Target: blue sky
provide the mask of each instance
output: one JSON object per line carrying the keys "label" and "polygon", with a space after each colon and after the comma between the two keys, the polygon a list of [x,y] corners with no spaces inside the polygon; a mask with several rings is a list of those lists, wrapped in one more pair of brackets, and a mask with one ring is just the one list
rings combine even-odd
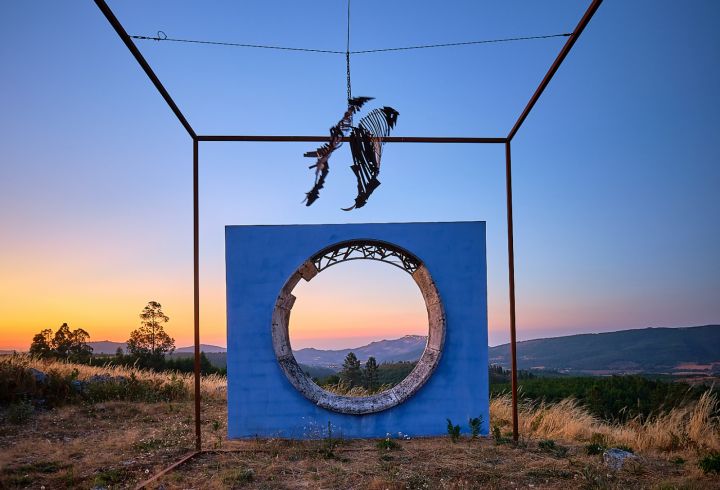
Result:
{"label": "blue sky", "polygon": [[[720,151],[716,142],[720,126],[719,3],[712,1],[605,1],[513,142],[519,338],[652,326],[678,326],[720,322]],[[0,50],[2,57],[0,139],[0,270],[1,346],[23,346],[16,336],[67,321],[101,337],[118,333],[117,341],[137,324],[137,314],[150,298],[163,302],[180,345],[192,341],[191,141],[92,2],[4,3],[0,7]],[[224,343],[223,225],[250,224],[484,220],[488,223],[490,344],[507,341],[507,294],[503,158],[502,145],[387,145],[380,186],[366,207],[348,214],[339,210],[355,197],[346,147],[332,157],[330,178],[320,200],[310,209],[300,204],[313,179],[302,153],[314,147],[310,144],[201,143],[202,342]],[[185,45],[139,41],[140,48],[198,133],[324,135],[345,109],[344,56]],[[505,136],[565,40],[561,39],[353,56],[353,94],[373,96],[401,112],[395,135]],[[174,37],[343,50],[345,37],[344,1],[289,2],[114,2],[109,3],[131,34],[153,35],[159,29]],[[559,33],[572,30],[588,3],[575,1],[383,2],[354,2],[351,47],[357,49]],[[360,276],[371,286],[378,283],[370,276]]]}

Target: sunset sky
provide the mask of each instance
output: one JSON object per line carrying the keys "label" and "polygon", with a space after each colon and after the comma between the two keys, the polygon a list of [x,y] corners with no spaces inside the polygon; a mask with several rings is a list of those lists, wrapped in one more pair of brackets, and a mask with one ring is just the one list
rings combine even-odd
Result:
{"label": "sunset sky", "polygon": [[[720,323],[720,95],[720,2],[713,1],[606,0],[513,142],[518,333],[520,339],[651,326],[682,326]],[[189,137],[95,5],[88,2],[0,3],[0,349],[27,349],[34,332],[65,323],[88,330],[93,340],[126,340],[146,302],[158,300],[171,320],[167,328],[180,347],[192,344],[192,146]],[[503,147],[499,145],[386,145],[383,157],[382,183],[365,208],[348,213],[339,210],[353,201],[355,189],[347,146],[332,156],[330,176],[320,199],[309,209],[301,203],[314,178],[303,155],[314,144],[200,143],[202,343],[225,345],[224,225],[267,224],[487,220],[490,345],[508,342],[507,269]],[[345,67],[342,55],[234,48],[138,41],[138,46],[199,134],[326,134],[345,109]],[[395,136],[505,136],[565,41],[557,38],[537,41],[357,55],[352,60],[353,94],[375,96],[377,105],[392,105],[400,114]],[[351,48],[364,49],[571,32],[589,2],[572,0],[421,2],[368,0],[354,3]],[[346,2],[234,2],[114,1],[108,2],[131,34],[153,35],[161,29],[170,37],[344,50]],[[292,323],[293,346],[335,347],[420,332],[426,327],[420,296],[410,279],[384,264],[341,265],[299,290]]]}

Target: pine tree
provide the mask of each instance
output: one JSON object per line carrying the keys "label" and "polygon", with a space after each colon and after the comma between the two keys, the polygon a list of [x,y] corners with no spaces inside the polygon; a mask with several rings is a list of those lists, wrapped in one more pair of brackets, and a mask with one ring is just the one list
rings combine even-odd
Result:
{"label": "pine tree", "polygon": [[164,330],[163,324],[169,322],[169,317],[163,313],[161,305],[158,302],[150,301],[140,314],[141,324],[140,328],[132,331],[130,337],[127,342],[127,348],[128,352],[144,360],[158,361],[163,358],[166,353],[172,353],[175,348],[174,339],[169,336]]}
{"label": "pine tree", "polygon": [[351,388],[357,386],[362,385],[362,373],[360,361],[359,361],[354,353],[350,351],[347,355],[343,363],[341,372],[340,373],[340,379]]}
{"label": "pine tree", "polygon": [[365,378],[365,386],[370,392],[374,392],[378,387],[378,366],[375,358],[371,356],[368,359],[365,364],[364,372]]}

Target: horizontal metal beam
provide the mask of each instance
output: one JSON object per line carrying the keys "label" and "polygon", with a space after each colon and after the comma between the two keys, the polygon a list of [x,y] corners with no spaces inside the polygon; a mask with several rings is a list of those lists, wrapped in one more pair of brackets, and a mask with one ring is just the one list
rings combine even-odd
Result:
{"label": "horizontal metal beam", "polygon": [[192,138],[196,139],[196,134],[193,129],[150,66],[133,42],[120,22],[109,7],[104,0],[95,0],[96,4],[129,50],[133,55],[144,71],[185,129]]}
{"label": "horizontal metal beam", "polygon": [[508,135],[507,140],[512,140],[515,135],[546,88],[575,43],[601,4],[603,0],[593,0],[571,35],[568,39],[528,103]]}
{"label": "horizontal metal beam", "polygon": [[[279,135],[275,136],[263,135],[201,135],[197,136],[197,141],[236,142],[326,142],[331,138],[328,136],[287,136]],[[472,144],[483,143],[506,143],[507,139],[502,137],[492,138],[458,137],[387,137],[382,138],[384,142],[391,143],[468,143]],[[349,142],[349,137],[344,137],[341,141]]]}

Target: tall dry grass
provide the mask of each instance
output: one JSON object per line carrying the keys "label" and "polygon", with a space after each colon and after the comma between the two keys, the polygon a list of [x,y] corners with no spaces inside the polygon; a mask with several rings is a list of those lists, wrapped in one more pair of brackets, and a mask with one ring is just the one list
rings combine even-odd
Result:
{"label": "tall dry grass", "polygon": [[[525,437],[562,440],[569,442],[586,442],[599,435],[610,445],[627,445],[638,451],[645,452],[720,451],[720,402],[714,392],[707,391],[696,401],[644,420],[639,417],[632,419],[625,423],[610,423],[593,416],[574,399],[566,399],[554,404],[521,402],[519,406],[519,431]],[[134,375],[138,380],[152,382],[161,385],[180,379],[190,393],[194,388],[193,374],[160,372],[120,366],[90,366],[54,360],[44,360],[25,355],[14,355],[11,362],[46,372],[54,371],[62,375],[69,375],[76,371],[78,380],[85,380],[95,375],[105,375],[130,377]],[[491,425],[509,429],[512,418],[511,400],[508,394],[491,398],[490,407]],[[201,393],[203,397],[221,400],[226,398],[227,381],[225,377],[214,374],[201,377]],[[338,386],[336,390],[350,396],[368,396],[367,390],[357,389],[351,390]],[[5,362],[10,356],[1,356]]]}
{"label": "tall dry grass", "polygon": [[[51,359],[41,359],[25,354],[20,355],[2,356],[3,360],[28,368],[33,368],[46,373],[55,372],[62,376],[68,376],[75,372],[77,373],[77,379],[82,381],[96,375],[122,376],[128,378],[134,376],[141,381],[148,381],[162,386],[173,381],[173,376],[182,382],[191,394],[194,389],[194,379],[192,373],[179,373],[159,372],[131,367],[120,366],[108,364],[99,366],[79,364]],[[217,374],[212,374],[201,377],[201,396],[216,399],[225,399],[227,382],[225,377]]]}
{"label": "tall dry grass", "polygon": [[[568,441],[589,441],[595,434],[599,434],[611,445],[627,445],[638,451],[647,452],[698,451],[720,451],[720,404],[715,394],[708,390],[697,401],[644,420],[638,417],[621,424],[614,424],[599,419],[591,414],[574,400],[566,399],[554,404],[523,402],[519,404],[519,431],[525,436],[548,439],[556,439]],[[509,426],[512,419],[511,399],[509,394],[492,398],[490,406],[491,424],[502,427]]]}

